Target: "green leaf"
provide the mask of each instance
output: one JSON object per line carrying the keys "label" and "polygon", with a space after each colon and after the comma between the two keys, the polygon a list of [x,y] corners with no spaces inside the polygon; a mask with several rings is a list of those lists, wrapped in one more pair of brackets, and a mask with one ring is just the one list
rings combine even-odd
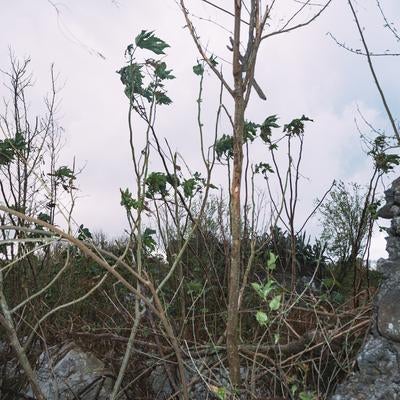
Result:
{"label": "green leaf", "polygon": [[262,162],[261,162],[255,165],[255,174],[260,173],[265,177],[263,178],[268,179],[268,173],[274,173],[274,171],[270,165],[270,164]]}
{"label": "green leaf", "polygon": [[274,336],[274,344],[277,344],[279,341],[280,337],[279,333],[275,333]]}
{"label": "green leaf", "polygon": [[61,166],[54,173],[50,173],[47,175],[55,177],[55,181],[56,185],[61,185],[63,189],[69,192],[77,188],[73,186],[73,182],[76,178],[76,176],[72,170],[69,167],[65,166]]}
{"label": "green leaf", "polygon": [[233,157],[233,138],[232,136],[223,134],[221,138],[216,141],[215,146],[215,150],[217,155],[217,159],[220,161],[223,155],[227,160]]}
{"label": "green leaf", "polygon": [[81,224],[78,230],[79,234],[78,235],[78,239],[84,241],[82,240],[92,239],[92,235],[88,228],[87,228],[83,226],[85,225]]}
{"label": "green leaf", "polygon": [[214,67],[218,65],[217,58],[215,55],[212,55],[209,60],[210,62]]}
{"label": "green leaf", "polygon": [[292,396],[294,396],[298,389],[298,386],[296,384],[292,384],[294,385],[291,385],[290,389]]}
{"label": "green leaf", "polygon": [[167,80],[175,79],[175,76],[171,74],[172,70],[168,70],[165,62],[156,62],[154,72],[157,77],[162,80],[169,79]]}
{"label": "green leaf", "polygon": [[185,180],[183,184],[184,193],[185,197],[191,197],[194,195],[194,191],[196,187],[196,181],[194,178],[190,178],[190,179]]}
{"label": "green leaf", "polygon": [[165,173],[159,172],[153,172],[147,176],[145,184],[146,183],[147,186],[146,197],[151,198],[153,198],[155,194],[162,194],[160,195],[165,196],[168,194],[167,189],[167,176]]}
{"label": "green leaf", "polygon": [[272,311],[276,311],[280,308],[281,304],[281,295],[276,295],[269,303],[269,307]]}
{"label": "green leaf", "polygon": [[143,29],[140,34],[135,38],[135,43],[138,47],[142,49],[146,49],[151,51],[158,55],[165,54],[163,49],[170,47],[166,42],[154,35],[154,31],[149,32]]}
{"label": "green leaf", "polygon": [[24,137],[22,133],[17,133],[14,138],[7,138],[3,140],[0,140],[0,165],[6,165],[10,163],[14,158],[16,154],[26,148],[26,142]]}
{"label": "green leaf", "polygon": [[149,251],[154,251],[156,247],[157,243],[156,242],[153,238],[152,236],[157,233],[156,232],[156,231],[150,228],[146,228],[142,234],[142,243],[144,248]]}
{"label": "green leaf", "polygon": [[275,270],[276,266],[276,262],[278,258],[274,253],[270,252],[269,255],[267,262],[267,266],[268,270],[272,271]]}
{"label": "green leaf", "polygon": [[73,172],[69,167],[65,166],[60,166],[52,175],[54,176],[61,179],[76,179],[76,178]]}
{"label": "green leaf", "polygon": [[133,63],[129,65],[122,68],[117,72],[120,76],[121,81],[125,87],[125,93],[128,98],[132,99],[136,93],[143,96],[149,101],[151,101],[151,94],[147,93],[143,85],[143,80],[144,76],[141,71],[142,71],[142,65],[137,64]]}
{"label": "green leaf", "polygon": [[223,387],[218,387],[210,384],[208,386],[212,393],[220,400],[225,400],[227,395],[227,390]]}
{"label": "green leaf", "polygon": [[168,105],[172,103],[172,100],[167,96],[165,91],[154,91],[154,95],[156,103],[156,104],[161,105]]}
{"label": "green leaf", "polygon": [[256,314],[256,319],[260,326],[265,326],[267,325],[269,320],[268,316],[265,312],[261,311],[258,311]]}
{"label": "green leaf", "polygon": [[200,294],[203,288],[203,286],[201,282],[194,280],[191,281],[186,284],[187,290],[187,294],[196,296]]}
{"label": "green leaf", "polygon": [[279,126],[277,123],[278,118],[277,115],[272,115],[268,117],[267,117],[263,123],[260,127],[261,132],[260,134],[260,138],[266,143],[271,143],[272,128],[279,128]]}
{"label": "green leaf", "polygon": [[262,293],[262,287],[264,287],[260,284],[255,282],[251,284],[253,288],[258,294]]}
{"label": "green leaf", "polygon": [[193,71],[196,75],[201,76],[204,74],[204,66],[201,64],[199,63],[194,66],[193,67]]}
{"label": "green leaf", "polygon": [[253,122],[249,121],[245,121],[244,128],[244,142],[247,142],[249,139],[252,143],[255,139],[257,134],[257,130],[259,127],[259,125]]}
{"label": "green leaf", "polygon": [[252,283],[252,287],[263,300],[266,300],[267,297],[271,291],[275,289],[275,281],[272,279],[265,283],[267,284],[262,285],[258,283]]}
{"label": "green leaf", "polygon": [[314,393],[310,392],[302,392],[298,394],[300,395],[299,396],[300,400],[314,400],[316,399],[316,395]]}
{"label": "green leaf", "polygon": [[309,121],[313,122],[313,120],[303,115],[301,116],[303,117],[296,119],[292,120],[289,124],[284,125],[284,127],[283,131],[288,133],[287,134],[290,136],[297,136],[303,133],[304,133],[305,126],[304,128],[304,122]]}
{"label": "green leaf", "polygon": [[124,191],[120,189],[121,196],[121,200],[120,204],[125,207],[128,211],[132,209],[133,209],[137,210],[143,207],[143,202],[135,199],[132,197],[132,193],[130,192],[128,188]]}

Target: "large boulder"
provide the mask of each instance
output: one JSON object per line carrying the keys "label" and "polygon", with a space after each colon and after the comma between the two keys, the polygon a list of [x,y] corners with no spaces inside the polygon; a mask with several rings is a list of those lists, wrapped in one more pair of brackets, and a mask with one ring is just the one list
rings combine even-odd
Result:
{"label": "large boulder", "polygon": [[[85,352],[79,347],[75,343],[71,342],[60,347],[56,346],[50,348],[46,353],[42,353],[39,358],[39,365],[37,370],[37,374],[39,385],[44,395],[47,400],[74,400],[78,399],[93,400],[104,400],[108,399],[111,393],[113,385],[113,379],[110,371],[106,369],[104,363],[89,352]],[[33,397],[30,389],[25,393]]]}

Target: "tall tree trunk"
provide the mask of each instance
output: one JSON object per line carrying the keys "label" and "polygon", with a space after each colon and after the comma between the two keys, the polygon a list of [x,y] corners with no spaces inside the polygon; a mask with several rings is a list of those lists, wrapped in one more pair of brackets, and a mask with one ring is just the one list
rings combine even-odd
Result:
{"label": "tall tree trunk", "polygon": [[229,290],[227,324],[227,355],[231,382],[234,388],[240,387],[240,363],[238,347],[238,302],[240,286],[239,284],[241,265],[241,189],[242,171],[243,153],[244,111],[245,108],[244,101],[242,71],[240,61],[239,44],[240,46],[240,32],[241,0],[235,0],[235,18],[233,50],[234,102],[235,102],[234,125],[233,171],[232,175],[231,196],[231,221],[232,241],[231,260],[228,284]]}

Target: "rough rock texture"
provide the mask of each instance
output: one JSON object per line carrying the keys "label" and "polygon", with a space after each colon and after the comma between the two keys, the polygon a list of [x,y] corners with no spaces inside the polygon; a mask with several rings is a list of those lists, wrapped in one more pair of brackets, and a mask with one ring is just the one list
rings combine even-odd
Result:
{"label": "rough rock texture", "polygon": [[358,370],[343,383],[337,389],[331,400],[395,400],[400,399],[400,177],[392,183],[392,187],[385,192],[386,205],[381,208],[378,213],[381,218],[391,219],[391,227],[387,229],[388,235],[386,248],[389,255],[389,259],[379,259],[377,266],[378,270],[382,273],[384,278],[375,299],[372,325],[369,337],[357,358]]}
{"label": "rough rock texture", "polygon": [[[47,400],[70,400],[74,399],[97,400],[104,400],[108,399],[113,386],[113,382],[109,372],[105,368],[104,363],[90,353],[86,353],[73,343],[70,343],[60,348],[56,347],[50,348],[48,353],[42,353],[39,359],[40,366],[37,370],[39,384]],[[32,396],[31,389],[25,394]]]}

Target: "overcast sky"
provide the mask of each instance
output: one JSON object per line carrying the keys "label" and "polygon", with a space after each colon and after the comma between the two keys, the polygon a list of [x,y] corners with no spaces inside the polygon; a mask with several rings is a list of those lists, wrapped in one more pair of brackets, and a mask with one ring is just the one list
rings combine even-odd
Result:
{"label": "overcast sky", "polygon": [[[0,69],[8,70],[10,47],[18,58],[31,57],[31,68],[35,78],[35,85],[30,91],[31,110],[39,110],[41,102],[49,87],[49,69],[53,62],[59,75],[60,96],[62,100],[58,114],[59,121],[65,130],[66,145],[62,155],[63,163],[71,163],[73,156],[85,169],[79,178],[80,196],[75,215],[77,221],[94,230],[102,230],[112,235],[119,235],[125,226],[124,214],[120,204],[119,188],[132,185],[133,179],[128,147],[127,102],[116,71],[124,65],[124,51],[142,29],[153,30],[171,46],[165,59],[177,78],[169,84],[169,94],[174,102],[172,106],[159,110],[158,130],[160,137],[167,138],[173,149],[179,151],[195,169],[201,165],[198,155],[198,135],[196,129],[196,101],[198,80],[191,70],[198,56],[175,0],[66,0],[56,3],[58,11],[48,0],[0,0]],[[271,38],[263,43],[258,59],[256,78],[268,97],[265,103],[254,96],[249,106],[247,118],[261,123],[267,115],[277,114],[283,123],[304,114],[316,121],[308,126],[306,133],[300,197],[299,225],[312,208],[314,200],[322,195],[334,179],[365,184],[371,174],[371,164],[364,154],[355,122],[359,109],[372,125],[384,131],[391,131],[365,59],[339,48],[327,34],[331,33],[340,41],[356,49],[361,45],[347,2],[343,0],[333,0],[332,4],[318,20],[303,29]],[[199,0],[188,0],[187,4],[191,11],[202,41],[213,54],[229,61],[230,54],[226,47],[232,19]],[[374,0],[359,0],[356,4],[371,50],[381,52],[390,49],[400,53],[400,46],[383,27],[384,23]],[[380,57],[373,60],[394,114],[399,116],[400,100],[399,59],[395,57]],[[204,109],[205,130],[213,134],[218,82],[209,74],[206,78]],[[291,0],[279,0],[268,30],[279,28],[299,3]],[[382,5],[391,21],[400,26],[400,2],[396,0],[381,0]],[[377,234],[373,243],[373,258],[385,256],[383,234]],[[233,1],[213,0],[217,4],[230,9]],[[315,11],[315,7],[296,19],[301,23]],[[217,184],[223,184],[223,173],[217,170],[215,179]],[[315,233],[318,223],[315,219],[309,230]],[[224,75],[229,76],[230,66],[225,62]],[[2,97],[8,95],[2,86],[0,93]],[[254,157],[263,157],[256,151]]]}

